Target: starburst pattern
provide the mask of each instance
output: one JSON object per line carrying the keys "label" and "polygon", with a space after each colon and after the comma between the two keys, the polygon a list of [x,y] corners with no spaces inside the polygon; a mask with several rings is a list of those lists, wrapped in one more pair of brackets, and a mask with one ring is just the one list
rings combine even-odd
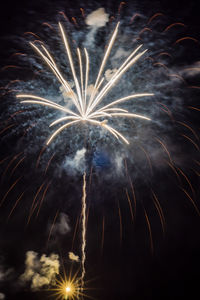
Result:
{"label": "starburst pattern", "polygon": [[122,98],[113,101],[106,105],[100,105],[105,96],[113,87],[120,78],[132,65],[136,63],[138,59],[144,55],[147,50],[139,53],[138,52],[142,45],[138,46],[128,57],[112,76],[110,80],[102,87],[104,79],[102,75],[105,66],[118,32],[119,22],[116,26],[104,55],[98,74],[97,78],[90,96],[88,94],[89,66],[89,57],[88,52],[84,47],[85,61],[86,61],[84,69],[81,52],[79,48],[77,48],[77,53],[79,62],[80,76],[80,81],[77,77],[71,52],[68,40],[61,23],[59,23],[59,26],[69,61],[75,86],[75,92],[71,87],[68,81],[66,81],[57,66],[53,58],[45,46],[41,44],[41,49],[33,43],[30,43],[31,45],[47,64],[60,82],[64,91],[70,96],[70,99],[73,103],[74,111],[45,98],[34,95],[26,94],[20,94],[15,97],[26,99],[21,101],[21,103],[27,103],[43,105],[65,113],[66,116],[57,119],[48,126],[50,127],[65,122],[58,129],[54,131],[45,144],[49,145],[55,137],[65,129],[80,122],[88,122],[94,125],[103,127],[118,139],[122,139],[125,143],[129,144],[128,140],[118,131],[109,125],[107,123],[109,118],[116,117],[124,117],[139,118],[147,120],[152,120],[149,118],[142,115],[131,113],[127,110],[116,106],[118,104],[139,97],[154,96],[150,93],[132,94]]}

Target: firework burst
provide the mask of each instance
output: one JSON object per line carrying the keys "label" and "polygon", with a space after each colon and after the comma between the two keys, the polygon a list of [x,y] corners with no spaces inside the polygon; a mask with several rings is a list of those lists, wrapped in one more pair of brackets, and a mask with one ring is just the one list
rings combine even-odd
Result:
{"label": "firework burst", "polygon": [[[78,48],[71,53],[72,46],[64,32],[64,28],[60,22],[59,28],[69,63],[68,69],[63,51],[54,49],[55,60],[38,35],[27,32],[40,41],[30,43],[32,47],[42,59],[40,64],[29,55],[28,63],[34,64],[34,80],[13,80],[6,87],[7,93],[13,92],[18,98],[9,107],[9,118],[4,123],[1,132],[5,142],[15,135],[17,140],[15,151],[22,146],[21,142],[25,140],[22,152],[12,154],[7,153],[1,164],[8,164],[3,171],[3,180],[12,178],[3,196],[0,205],[4,206],[7,200],[17,199],[10,208],[8,218],[12,223],[17,210],[25,214],[21,199],[30,201],[30,193],[23,189],[31,175],[31,191],[34,195],[28,218],[28,225],[35,216],[38,221],[46,220],[47,215],[53,219],[48,238],[48,247],[52,247],[54,240],[58,241],[59,237],[55,237],[54,228],[59,222],[59,211],[66,211],[72,220],[79,211],[79,206],[73,207],[80,195],[73,196],[78,189],[73,180],[73,194],[68,184],[73,176],[86,171],[89,177],[83,176],[82,210],[76,221],[72,245],[76,239],[80,224],[82,245],[79,238],[77,244],[80,252],[80,275],[74,279],[61,277],[52,289],[58,299],[76,299],[81,297],[85,287],[86,267],[86,233],[88,217],[92,223],[92,215],[90,211],[90,195],[97,211],[95,220],[90,228],[97,236],[98,246],[95,256],[100,247],[102,257],[109,256],[107,245],[119,245],[120,237],[120,247],[124,247],[124,239],[132,241],[134,233],[128,222],[134,223],[134,228],[141,228],[141,219],[145,222],[144,234],[148,234],[146,240],[140,231],[140,235],[150,246],[152,252],[156,250],[156,240],[160,240],[160,234],[167,235],[170,230],[167,223],[173,220],[173,215],[168,216],[168,211],[175,213],[178,200],[189,200],[199,215],[196,181],[199,177],[199,137],[196,132],[197,124],[191,117],[200,111],[191,95],[198,94],[199,86],[187,86],[188,78],[200,69],[190,64],[184,69],[174,62],[179,56],[181,43],[196,43],[196,40],[189,37],[174,39],[173,28],[183,29],[185,25],[178,22],[158,28],[157,19],[164,16],[160,13],[156,13],[143,25],[145,17],[135,13],[131,19],[127,17],[128,29],[122,19],[124,33],[118,40],[119,22],[116,26],[107,46],[101,63],[97,64],[98,58],[102,52],[103,42],[99,48],[91,43],[90,54],[86,35],[85,49]],[[90,172],[86,161],[76,169],[75,156],[69,154],[81,150],[83,140],[82,129],[85,123],[92,124],[93,136],[90,140],[91,148],[90,156],[91,160]],[[52,33],[48,43],[59,44],[59,35],[55,34],[57,25],[45,23],[48,27],[46,33]],[[77,30],[72,33],[75,43],[79,44],[84,28],[72,18]],[[57,136],[56,142],[49,147],[39,148],[50,131],[44,127],[51,120],[50,128],[58,127],[47,140],[46,145],[50,145]],[[94,245],[94,236],[91,244],[90,234],[87,234],[88,264],[92,261],[91,255]],[[142,51],[142,45],[136,46],[135,51],[131,44],[139,41],[151,51],[148,57],[146,50]],[[62,97],[54,91],[53,80],[58,80]],[[20,67],[11,65],[3,68],[3,72],[10,69],[20,72]],[[110,59],[112,69],[110,79],[106,75],[106,69]],[[116,242],[109,238],[113,233],[109,227],[117,231]],[[50,73],[42,68],[45,62],[54,76],[49,78]],[[64,146],[64,130],[69,128],[66,132],[68,148]],[[133,74],[125,74],[136,63]],[[25,54],[16,53],[12,58],[19,56],[21,61]],[[118,139],[131,146],[127,147],[122,143],[116,147]],[[151,91],[156,92],[150,106],[148,101],[153,95]],[[138,65],[139,58],[144,58],[142,67]],[[138,239],[131,248],[133,254],[135,245],[138,249]],[[123,275],[127,271],[129,261],[125,264]],[[104,165],[104,153],[108,158],[108,163]],[[31,105],[25,109],[19,102]],[[88,178],[87,187],[87,207],[86,204],[86,178]],[[106,176],[99,177],[99,168]],[[40,209],[47,198],[45,210]],[[65,237],[64,253],[68,251]],[[132,118],[138,119],[133,128]],[[28,155],[34,154],[26,165]],[[35,77],[43,72],[40,81]],[[109,28],[115,18],[111,16]],[[37,109],[32,110],[32,104],[37,105]],[[141,114],[134,114],[136,107]],[[48,86],[48,78],[52,82],[52,86]],[[113,139],[107,139],[106,131]],[[39,212],[44,218],[37,219]],[[135,105],[137,98],[143,100]],[[36,174],[42,176],[33,176],[36,165]],[[114,46],[118,50],[112,55]],[[140,20],[144,28],[139,28]],[[101,36],[99,31],[94,38]],[[96,184],[99,179],[102,186]],[[55,216],[49,216],[51,210]],[[109,257],[116,255],[113,251]],[[114,121],[119,122],[116,128]],[[38,154],[36,164],[34,158]],[[167,205],[172,205],[169,211]],[[95,79],[94,72],[98,72]],[[16,198],[16,189],[19,193]],[[86,138],[90,136],[87,131]],[[132,274],[130,278],[132,286]],[[52,210],[55,205],[56,211]]]}
{"label": "firework burst", "polygon": [[108,82],[101,89],[104,79],[102,76],[105,66],[118,32],[119,22],[116,26],[104,55],[91,95],[88,97],[87,88],[88,90],[89,68],[89,58],[88,51],[84,47],[85,58],[86,62],[85,67],[85,77],[83,74],[84,71],[81,52],[79,48],[77,48],[77,53],[79,61],[80,73],[80,83],[77,77],[71,52],[68,40],[61,23],[59,23],[59,26],[69,61],[76,91],[72,90],[69,82],[65,80],[58,68],[53,58],[45,46],[43,44],[40,49],[31,42],[31,45],[38,53],[47,64],[58,79],[67,95],[70,95],[71,101],[73,102],[74,110],[69,109],[45,98],[34,95],[22,94],[17,95],[17,98],[27,99],[21,101],[22,103],[37,104],[50,107],[56,110],[63,112],[66,116],[57,119],[48,126],[50,127],[63,122],[65,123],[57,129],[50,137],[45,144],[49,145],[55,137],[65,129],[80,122],[88,122],[94,125],[103,127],[118,139],[122,139],[125,143],[129,144],[128,140],[118,131],[109,125],[107,123],[108,119],[114,117],[122,117],[139,118],[147,120],[152,120],[145,116],[131,113],[127,110],[121,108],[115,105],[136,98],[150,96],[154,95],[151,93],[134,94],[121,98],[115,100],[106,105],[104,105],[99,108],[99,106],[106,95],[113,87],[123,74],[145,54],[147,50],[138,53],[142,45],[139,46],[134,50],[117,70]]}

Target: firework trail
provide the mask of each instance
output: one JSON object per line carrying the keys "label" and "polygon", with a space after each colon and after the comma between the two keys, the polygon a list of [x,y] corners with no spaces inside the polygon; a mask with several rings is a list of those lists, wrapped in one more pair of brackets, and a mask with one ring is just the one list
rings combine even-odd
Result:
{"label": "firework trail", "polygon": [[82,254],[81,265],[82,269],[81,280],[81,288],[83,291],[84,285],[85,269],[86,251],[85,253],[86,243],[86,173],[84,173],[83,177],[83,181],[82,198],[82,249]]}

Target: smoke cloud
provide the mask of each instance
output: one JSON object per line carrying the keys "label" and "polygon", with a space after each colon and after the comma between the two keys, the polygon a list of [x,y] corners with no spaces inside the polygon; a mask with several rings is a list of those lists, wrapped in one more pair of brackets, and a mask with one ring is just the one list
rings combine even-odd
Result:
{"label": "smoke cloud", "polygon": [[79,256],[75,255],[73,252],[69,252],[69,259],[73,261],[79,262],[80,258],[79,260]]}
{"label": "smoke cloud", "polygon": [[85,21],[87,25],[89,25],[91,28],[87,36],[85,46],[89,47],[93,47],[95,39],[95,35],[99,27],[104,27],[109,20],[109,14],[106,13],[104,8],[99,8],[88,15]]}
{"label": "smoke cloud", "polygon": [[106,13],[104,8],[99,8],[88,15],[85,21],[87,25],[92,26],[97,28],[105,26],[106,24],[109,20],[109,14]]}
{"label": "smoke cloud", "polygon": [[73,159],[71,158],[67,158],[64,164],[64,168],[71,174],[74,173],[72,174],[79,173],[77,172],[83,173],[85,169],[86,162],[85,158],[86,150],[87,149],[83,148],[82,149],[77,151]]}
{"label": "smoke cloud", "polygon": [[4,300],[5,298],[5,294],[1,293],[0,294],[0,300]]}
{"label": "smoke cloud", "polygon": [[105,77],[108,82],[116,72],[118,70],[115,68],[113,69],[107,69],[105,72]]}
{"label": "smoke cloud", "polygon": [[69,223],[69,219],[68,215],[67,215],[64,213],[60,213],[58,222],[54,224],[52,231],[52,234],[56,235],[61,234],[59,235],[64,235],[70,232],[71,229]]}
{"label": "smoke cloud", "polygon": [[31,285],[31,289],[34,291],[40,290],[42,287],[50,285],[55,283],[55,278],[56,276],[59,272],[60,263],[59,262],[59,256],[55,254],[50,254],[50,256],[46,256],[44,253],[39,259],[38,257],[38,253],[33,251],[28,251],[26,254],[25,266],[26,265],[25,271],[20,277],[20,282],[24,284],[30,281]]}

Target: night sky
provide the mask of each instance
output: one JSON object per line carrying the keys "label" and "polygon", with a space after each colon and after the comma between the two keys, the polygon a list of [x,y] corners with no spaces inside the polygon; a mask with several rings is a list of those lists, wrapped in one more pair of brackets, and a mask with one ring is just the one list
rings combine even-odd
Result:
{"label": "night sky", "polygon": [[[0,139],[0,299],[55,299],[51,292],[52,284],[44,285],[37,289],[32,288],[32,279],[23,282],[26,255],[32,251],[37,254],[34,271],[41,273],[41,265],[38,261],[42,255],[50,256],[56,253],[60,266],[60,274],[80,271],[80,263],[69,259],[68,254],[71,250],[76,255],[81,256],[81,205],[83,173],[86,172],[87,211],[86,262],[86,295],[98,300],[125,299],[147,300],[156,299],[192,299],[199,296],[200,264],[200,190],[199,186],[200,170],[199,140],[200,54],[200,27],[199,14],[200,4],[196,1],[154,1],[127,1],[120,5],[120,1],[52,1],[48,0],[22,1],[8,1],[1,6],[0,89],[1,100]],[[61,21],[69,37],[73,55],[76,47],[87,48],[91,60],[89,84],[94,83],[104,51],[116,24],[120,21],[119,33],[104,71],[117,69],[137,45],[143,44],[143,50],[148,48],[148,52],[124,75],[105,98],[104,103],[135,93],[155,93],[152,97],[127,102],[120,106],[132,112],[150,117],[151,121],[122,118],[108,122],[123,134],[130,142],[128,146],[97,126],[82,124],[66,129],[47,148],[44,143],[53,131],[48,125],[60,116],[58,112],[46,107],[23,104],[14,96],[20,93],[34,94],[67,105],[66,100],[56,78],[30,46],[29,41],[41,40],[45,42],[63,74],[72,82],[72,76],[57,24]],[[110,19],[104,26],[97,28],[86,25],[87,16],[99,8],[104,8]]]}

